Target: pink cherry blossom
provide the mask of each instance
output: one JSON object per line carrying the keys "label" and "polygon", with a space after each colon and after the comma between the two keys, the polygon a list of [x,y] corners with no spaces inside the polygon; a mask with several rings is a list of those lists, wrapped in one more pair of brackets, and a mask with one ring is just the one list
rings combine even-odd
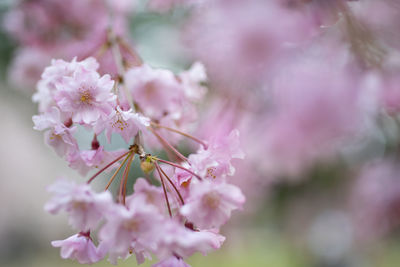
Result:
{"label": "pink cherry blossom", "polygon": [[129,210],[125,207],[116,203],[111,211],[106,213],[106,224],[101,229],[99,233],[99,237],[101,240],[99,247],[103,250],[109,251],[109,261],[114,264],[116,263],[118,258],[125,258],[130,255],[129,251],[139,248],[139,252],[142,247],[154,247],[157,239],[159,228],[162,223],[162,217],[157,208],[151,208],[155,206],[148,205],[144,206],[136,205],[131,205]]}
{"label": "pink cherry blossom", "polygon": [[132,109],[126,111],[122,110],[120,106],[117,106],[108,116],[107,118],[98,120],[95,124],[94,128],[94,132],[98,135],[104,130],[106,131],[106,135],[110,143],[111,141],[111,137],[113,133],[120,134],[124,139],[126,143],[129,143],[131,139],[135,137],[139,130],[146,131],[146,127],[150,126],[150,119],[138,113],[133,112]]}
{"label": "pink cherry blossom", "polygon": [[157,250],[154,253],[161,259],[166,259],[175,256],[186,258],[198,251],[204,255],[219,248],[225,240],[225,237],[210,231],[196,231],[190,230],[182,225],[177,224],[175,221],[171,220],[163,224],[162,229],[165,234],[161,236],[158,242]]}
{"label": "pink cherry blossom", "polygon": [[78,145],[73,135],[76,129],[75,127],[66,127],[64,123],[59,109],[53,106],[47,113],[41,115],[33,116],[33,121],[35,125],[33,129],[43,131],[41,130],[50,129],[45,132],[45,140],[48,145],[52,147],[61,158],[69,153],[75,153],[78,149]]}
{"label": "pink cherry blossom", "polygon": [[184,92],[182,87],[171,71],[163,69],[154,69],[147,65],[144,65],[139,67],[133,68],[128,71],[125,76],[127,86],[131,93],[134,101],[138,103],[140,108],[145,115],[153,119],[159,119],[169,113],[172,117],[180,118],[181,114],[181,103],[184,98]]}
{"label": "pink cherry blossom", "polygon": [[66,77],[73,77],[74,72],[81,71],[96,71],[99,66],[97,62],[94,58],[88,58],[82,61],[78,61],[74,57],[71,62],[68,62],[60,59],[51,61],[51,65],[45,68],[42,74],[42,78],[39,81],[37,87],[37,92],[33,96],[33,101],[39,103],[39,112],[45,112],[57,103],[54,98],[56,91],[56,84],[60,83]]}
{"label": "pink cherry blossom", "polygon": [[164,196],[161,188],[150,184],[143,178],[138,178],[135,183],[134,188],[134,192],[131,196],[127,198],[127,202],[128,206],[142,205],[146,205],[155,206],[161,213],[165,212]]}
{"label": "pink cherry blossom", "polygon": [[235,158],[243,158],[245,153],[240,149],[239,134],[237,130],[233,130],[228,136],[217,136],[211,139],[209,143],[207,148],[201,147],[196,153],[189,156],[189,161],[194,169],[200,176],[205,177],[214,178],[214,179],[223,177],[223,178],[227,175],[231,176],[234,174],[235,170],[232,164],[231,165],[231,160]]}
{"label": "pink cherry blossom", "polygon": [[48,191],[52,193],[53,197],[45,206],[45,210],[53,214],[55,214],[64,209],[69,215],[69,223],[76,229],[85,232],[95,228],[103,217],[104,207],[112,204],[112,198],[109,192],[95,193],[91,190],[90,186],[86,184],[79,185],[61,178],[60,180],[48,187]]}
{"label": "pink cherry blossom", "polygon": [[245,202],[245,198],[239,188],[233,185],[222,183],[217,184],[207,181],[203,181],[203,182],[191,185],[191,194],[184,205],[181,207],[180,212],[183,216],[187,217],[190,222],[203,229],[207,229],[218,228],[227,222],[230,217],[232,210],[241,209],[244,202]]}
{"label": "pink cherry blossom", "polygon": [[77,261],[82,264],[92,264],[101,260],[103,257],[96,247],[93,243],[91,239],[85,236],[77,234],[63,240],[52,241],[52,246],[57,247],[61,247],[61,251],[60,254],[63,259],[73,259]]}
{"label": "pink cherry blossom", "polygon": [[96,121],[100,118],[104,118],[110,114],[114,108],[116,96],[111,92],[114,86],[114,82],[109,75],[100,76],[97,72],[91,71],[83,71],[81,72],[75,72],[72,77],[63,77],[61,82],[56,84],[57,90],[55,97],[57,104],[63,112],[71,112],[73,122],[84,124],[90,124]]}

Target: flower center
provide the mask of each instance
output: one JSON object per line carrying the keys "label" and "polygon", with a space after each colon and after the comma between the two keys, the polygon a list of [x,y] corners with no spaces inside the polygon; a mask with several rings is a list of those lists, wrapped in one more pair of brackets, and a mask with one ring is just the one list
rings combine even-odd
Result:
{"label": "flower center", "polygon": [[117,118],[117,120],[111,124],[113,128],[117,128],[121,131],[123,131],[126,127],[127,129],[128,125],[126,121],[124,121],[120,113],[118,111],[116,116]]}
{"label": "flower center", "polygon": [[92,102],[93,98],[89,90],[82,90],[80,93],[80,101],[85,104],[90,104]]}
{"label": "flower center", "polygon": [[129,231],[138,232],[139,228],[139,223],[138,221],[134,219],[130,219],[130,220],[124,222],[124,228]]}
{"label": "flower center", "polygon": [[205,176],[209,176],[215,179],[216,179],[216,175],[214,175],[214,173],[216,170],[216,168],[215,167],[211,167],[207,169],[207,175]]}
{"label": "flower center", "polygon": [[85,210],[87,209],[87,203],[80,201],[74,201],[72,205],[74,209]]}
{"label": "flower center", "polygon": [[203,204],[212,209],[216,209],[219,205],[220,201],[220,197],[218,193],[216,192],[210,192],[203,196]]}

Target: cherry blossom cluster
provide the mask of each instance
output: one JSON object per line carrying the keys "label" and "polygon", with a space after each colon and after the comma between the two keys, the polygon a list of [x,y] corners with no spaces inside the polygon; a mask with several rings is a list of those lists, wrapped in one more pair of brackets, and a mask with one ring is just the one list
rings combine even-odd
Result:
{"label": "cherry blossom cluster", "polygon": [[[60,247],[62,258],[74,258],[83,263],[92,263],[108,256],[113,263],[134,253],[139,263],[154,254],[160,261],[159,266],[186,266],[183,260],[197,251],[204,254],[221,246],[224,238],[219,233],[219,229],[229,218],[232,211],[242,207],[244,200],[241,189],[249,196],[264,196],[275,184],[304,182],[316,166],[344,163],[356,180],[352,188],[355,223],[367,221],[364,232],[376,232],[379,237],[400,225],[400,216],[393,211],[399,207],[400,191],[396,186],[400,124],[400,92],[399,88],[400,54],[399,5],[396,0],[312,0],[284,0],[276,1],[254,0],[148,0],[144,12],[156,12],[164,17],[178,9],[185,10],[180,22],[182,42],[195,63],[188,70],[177,73],[145,64],[131,44],[128,22],[137,1],[121,0],[70,0],[21,0],[5,15],[4,26],[20,45],[10,69],[10,78],[24,88],[37,84],[33,99],[39,106],[39,115],[33,117],[36,130],[45,131],[45,142],[83,176],[95,171],[86,184],[78,185],[62,180],[49,188],[55,197],[45,208],[53,214],[63,210],[69,212],[71,225],[78,233],[63,241],[55,241],[52,245]],[[146,177],[135,179],[133,195],[127,195],[130,169],[136,156]],[[89,186],[103,171],[112,174],[104,193],[95,193]],[[199,145],[195,153],[181,153],[177,148],[185,138]],[[112,197],[108,189],[120,173],[121,179],[117,195]],[[125,141],[125,148],[110,150],[105,148],[117,138]],[[80,145],[78,135],[89,132],[93,138],[90,144]],[[246,150],[246,161],[235,161],[244,157],[239,145],[239,130],[241,144]],[[378,147],[367,159],[370,143]]]}
{"label": "cherry blossom cluster", "polygon": [[[64,240],[52,242],[53,246],[61,248],[61,257],[75,259],[82,263],[93,263],[102,259],[108,254],[109,261],[115,264],[119,258],[124,259],[135,253],[138,264],[155,254],[162,262],[155,266],[188,266],[182,260],[196,252],[207,253],[220,247],[225,239],[219,232],[219,228],[227,222],[233,210],[242,208],[245,199],[240,189],[227,181],[227,177],[233,175],[235,170],[231,160],[244,157],[239,145],[239,133],[235,129],[227,136],[214,136],[206,142],[181,131],[196,120],[196,103],[202,100],[206,89],[201,84],[206,78],[203,66],[196,62],[191,68],[176,75],[167,69],[155,69],[143,63],[127,69],[114,81],[109,74],[99,75],[99,64],[93,57],[80,61],[75,58],[71,61],[55,60],[44,71],[33,98],[39,105],[39,115],[33,117],[35,130],[45,130],[45,142],[69,163],[70,167],[85,175],[92,170],[98,170],[85,184],[76,184],[62,178],[47,189],[54,195],[44,209],[54,214],[64,210],[68,213],[70,224],[78,233]],[[132,163],[135,157],[139,159],[141,167],[147,178],[136,178],[133,194],[127,196],[127,184]],[[185,136],[201,145],[198,150],[185,158],[173,145]],[[119,135],[127,144],[127,149],[107,151],[97,137],[103,133],[111,143],[112,136]],[[107,185],[105,192],[97,193],[92,190],[89,184],[103,172],[115,170]],[[94,137],[88,150],[81,149],[75,136],[79,130],[91,131]],[[107,190],[123,167],[119,190],[114,202],[111,192]],[[145,152],[145,148],[160,148],[164,148],[173,162]],[[98,231],[98,237],[93,237],[93,231]],[[170,142],[168,135],[175,136]],[[95,245],[93,240],[97,240],[99,244]]]}
{"label": "cherry blossom cluster", "polygon": [[[4,16],[3,23],[5,30],[18,42],[19,46],[9,72],[9,79],[16,87],[28,92],[33,92],[42,71],[50,62],[52,58],[62,58],[70,60],[74,57],[82,59],[96,53],[106,42],[110,24],[117,35],[128,37],[128,19],[135,7],[135,1],[125,0],[87,0],[83,1],[77,0],[66,1],[42,0],[17,0],[12,3],[12,8]],[[101,55],[102,71],[111,73],[115,67],[112,63],[111,52]]]}

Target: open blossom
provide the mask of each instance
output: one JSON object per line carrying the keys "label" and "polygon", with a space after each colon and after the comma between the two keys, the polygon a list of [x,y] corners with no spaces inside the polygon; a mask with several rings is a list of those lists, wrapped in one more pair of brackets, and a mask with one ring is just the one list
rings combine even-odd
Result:
{"label": "open blossom", "polygon": [[147,65],[144,65],[139,67],[133,68],[128,71],[125,76],[127,86],[131,93],[134,100],[138,103],[140,110],[142,110],[145,115],[153,119],[159,119],[165,115],[163,114],[169,114],[173,117],[179,118],[181,115],[181,104],[184,99],[184,93],[182,87],[171,71],[163,69],[154,69]]}
{"label": "open blossom", "polygon": [[197,226],[203,229],[207,229],[218,228],[227,222],[230,217],[232,210],[241,209],[244,202],[245,202],[245,198],[239,188],[233,185],[224,183],[213,183],[208,181],[204,181],[191,186],[191,194],[184,205],[180,209],[181,214],[188,218],[188,220]]}
{"label": "open blossom", "polygon": [[132,206],[138,203],[138,205],[148,205],[156,207],[160,212],[164,212],[165,209],[163,192],[161,188],[150,184],[143,178],[138,178],[135,183],[134,188],[134,192],[127,200],[128,206]]}
{"label": "open blossom", "polygon": [[201,175],[201,176],[215,179],[227,176],[231,176],[234,174],[235,170],[231,162],[232,159],[236,158],[241,159],[244,157],[244,153],[240,148],[239,138],[239,134],[237,130],[232,130],[228,136],[218,136],[211,139],[209,143],[207,148],[201,147],[196,153],[189,156],[189,161],[192,165],[193,169]]}
{"label": "open blossom", "polygon": [[32,97],[33,101],[39,103],[39,112],[45,112],[51,108],[51,107],[56,105],[56,102],[54,98],[56,91],[56,84],[62,82],[64,77],[72,77],[73,73],[77,71],[96,71],[99,67],[99,65],[95,59],[90,57],[78,62],[76,57],[69,62],[59,59],[51,61],[51,65],[45,68],[39,81],[37,85],[37,91]]}
{"label": "open blossom", "polygon": [[53,193],[53,197],[45,206],[45,210],[53,214],[55,214],[64,209],[69,215],[69,222],[77,230],[85,232],[95,228],[103,217],[103,213],[106,206],[112,202],[112,198],[109,192],[105,192],[97,194],[92,191],[88,184],[78,185],[72,182],[65,180],[59,180],[51,186],[49,186],[48,191]]}
{"label": "open blossom", "polygon": [[132,109],[126,111],[122,110],[120,106],[117,106],[105,119],[101,119],[96,122],[94,128],[94,133],[99,134],[104,130],[106,131],[106,135],[109,142],[111,142],[111,137],[113,133],[120,134],[127,144],[135,137],[139,130],[144,131],[150,124],[150,119],[138,113],[133,112]]}
{"label": "open blossom", "polygon": [[112,111],[115,104],[115,95],[111,92],[114,86],[114,82],[109,75],[100,76],[97,72],[91,71],[84,71],[80,72],[75,72],[72,77],[64,77],[61,82],[56,84],[57,90],[55,97],[57,104],[63,112],[72,112],[72,120],[77,123],[84,124],[90,124],[98,120],[99,118],[108,116]]}
{"label": "open blossom", "polygon": [[205,255],[213,250],[219,249],[225,239],[225,237],[210,231],[193,231],[179,224],[172,220],[169,220],[163,224],[162,229],[165,234],[161,236],[158,242],[157,250],[154,253],[161,259],[169,258],[172,256],[178,256],[183,258],[187,258],[196,252],[199,252]]}
{"label": "open blossom", "polygon": [[144,247],[152,247],[157,238],[162,221],[162,217],[158,210],[149,206],[131,205],[129,210],[125,207],[121,205],[115,204],[112,210],[105,214],[105,217],[107,221],[100,231],[99,236],[101,240],[100,247],[103,251],[108,251],[109,255],[109,261],[115,264],[118,258],[125,258],[129,256],[131,250]]}
{"label": "open blossom", "polygon": [[93,243],[91,239],[83,235],[77,234],[63,240],[58,240],[51,243],[54,247],[61,247],[61,251],[60,254],[63,259],[73,259],[77,261],[82,264],[92,264],[101,260],[103,257],[96,247]]}
{"label": "open blossom", "polygon": [[54,148],[57,154],[62,157],[70,153],[75,153],[78,149],[78,145],[73,135],[76,129],[75,127],[66,127],[64,123],[61,122],[62,120],[60,112],[58,108],[53,107],[50,111],[46,113],[41,115],[33,116],[34,128],[36,130],[43,130],[48,129],[45,133],[45,140],[48,145]]}

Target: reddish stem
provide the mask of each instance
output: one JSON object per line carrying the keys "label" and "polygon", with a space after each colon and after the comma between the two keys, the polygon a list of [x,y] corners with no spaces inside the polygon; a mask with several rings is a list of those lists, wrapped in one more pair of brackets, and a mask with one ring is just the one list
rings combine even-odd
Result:
{"label": "reddish stem", "polygon": [[124,170],[123,176],[121,179],[119,194],[121,201],[122,204],[125,205],[126,191],[126,187],[130,169],[132,162],[134,158],[134,154],[133,154],[128,157],[128,162]]}
{"label": "reddish stem", "polygon": [[193,175],[200,180],[202,180],[202,178],[201,177],[190,170],[184,167],[179,165],[172,162],[161,159],[159,159],[157,158],[156,160],[170,165],[175,167],[178,168],[182,169]]}
{"label": "reddish stem", "polygon": [[129,157],[131,155],[129,154],[123,161],[117,170],[113,175],[109,181],[105,188],[105,192],[107,190],[115,178],[117,174],[118,174],[120,170],[123,166]]}
{"label": "reddish stem", "polygon": [[118,157],[114,160],[108,164],[92,176],[87,182],[88,184],[92,182],[93,178],[94,179],[105,170],[115,163],[116,162],[122,158],[126,155],[132,151],[130,150]]}
{"label": "reddish stem", "polygon": [[172,214],[168,198],[165,185],[163,177],[159,167],[157,163],[156,165],[156,168],[160,177],[161,182],[162,184],[163,190],[167,205],[169,214],[172,219]]}
{"label": "reddish stem", "polygon": [[176,129],[175,129],[165,126],[159,124],[154,122],[151,122],[152,125],[158,128],[162,128],[170,131],[181,135],[186,137],[200,144],[206,149],[208,148],[208,145],[203,141],[191,135],[180,131]]}
{"label": "reddish stem", "polygon": [[188,162],[188,159],[184,156],[177,150],[165,139],[161,136],[155,131],[150,127],[147,128],[158,138],[160,142],[166,146],[173,152],[182,160]]}
{"label": "reddish stem", "polygon": [[164,171],[159,165],[156,161],[155,164],[157,167],[158,165],[158,167],[162,173],[166,178],[172,186],[176,192],[183,206],[185,204],[182,196],[179,191],[176,187],[172,181]]}

